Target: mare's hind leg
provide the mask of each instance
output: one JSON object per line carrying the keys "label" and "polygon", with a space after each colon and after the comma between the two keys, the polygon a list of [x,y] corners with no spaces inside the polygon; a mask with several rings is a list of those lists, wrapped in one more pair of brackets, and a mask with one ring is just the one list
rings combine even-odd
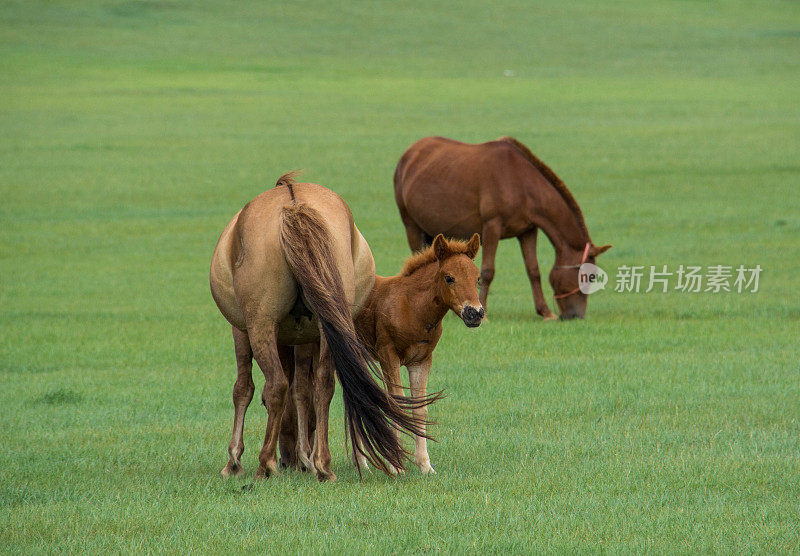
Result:
{"label": "mare's hind leg", "polygon": [[309,438],[313,408],[312,397],[314,360],[318,357],[319,349],[318,344],[308,344],[295,347],[295,375],[292,387],[292,402],[296,407],[295,420],[294,425],[297,431],[296,458],[305,469],[310,471],[315,468],[311,460],[311,448],[309,442]]}
{"label": "mare's hind leg", "polygon": [[521,248],[527,272],[532,288],[536,312],[547,320],[557,320],[557,318],[551,311],[547,304],[542,290],[540,272],[537,257],[537,236],[538,228],[534,227],[533,229],[519,236],[518,238]]}
{"label": "mare's hind leg", "polygon": [[288,392],[290,378],[284,370],[276,341],[277,337],[275,325],[259,324],[256,330],[250,330],[251,344],[255,358],[265,377],[265,384],[262,394],[262,404],[267,408],[268,416],[264,443],[259,456],[259,466],[255,476],[256,480],[263,479],[278,471],[278,463],[276,455],[282,417]]}
{"label": "mare's hind leg", "polygon": [[314,404],[316,416],[316,430],[313,453],[313,468],[319,481],[335,481],[336,477],[330,466],[331,458],[328,443],[328,429],[329,407],[333,396],[335,385],[333,360],[329,347],[323,335],[321,333],[319,359],[314,372]]}
{"label": "mare's hind leg", "polygon": [[252,352],[249,338],[247,333],[232,326],[237,366],[237,378],[233,388],[234,420],[232,436],[229,446],[229,461],[221,472],[223,477],[241,474],[242,470],[240,458],[244,450],[243,435],[244,420],[246,411],[252,399],[255,388],[252,377]]}

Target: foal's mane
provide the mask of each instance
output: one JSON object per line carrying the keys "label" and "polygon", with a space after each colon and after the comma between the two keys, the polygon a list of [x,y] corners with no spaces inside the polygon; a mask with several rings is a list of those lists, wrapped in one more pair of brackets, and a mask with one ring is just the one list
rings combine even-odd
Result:
{"label": "foal's mane", "polygon": [[[399,275],[406,277],[411,275],[421,268],[437,260],[432,245],[430,245],[425,248],[415,253],[407,258]],[[450,256],[460,254],[464,254],[468,253],[468,242],[455,239],[445,239]]]}
{"label": "foal's mane", "polygon": [[584,233],[587,239],[590,237],[582,212],[579,206],[564,182],[556,175],[554,171],[535,155],[531,152],[529,148],[516,139],[510,136],[504,136],[497,139],[513,146],[533,165],[558,192],[572,211],[576,217],[579,227]]}

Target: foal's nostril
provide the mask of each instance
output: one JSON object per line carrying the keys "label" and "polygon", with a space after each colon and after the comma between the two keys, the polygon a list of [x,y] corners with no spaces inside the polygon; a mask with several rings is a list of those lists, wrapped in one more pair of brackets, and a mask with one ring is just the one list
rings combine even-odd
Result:
{"label": "foal's nostril", "polygon": [[482,306],[481,308],[478,312],[478,317],[482,319],[485,315],[485,310]]}

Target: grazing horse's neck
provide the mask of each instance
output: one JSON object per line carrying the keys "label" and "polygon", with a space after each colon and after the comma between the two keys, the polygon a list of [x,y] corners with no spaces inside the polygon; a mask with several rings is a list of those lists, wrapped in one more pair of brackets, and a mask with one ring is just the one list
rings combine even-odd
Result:
{"label": "grazing horse's neck", "polygon": [[572,264],[576,254],[580,256],[587,243],[591,241],[581,215],[575,213],[553,187],[553,195],[548,194],[545,198],[536,200],[537,209],[531,216],[531,221],[544,232],[554,247],[556,256],[555,264]]}

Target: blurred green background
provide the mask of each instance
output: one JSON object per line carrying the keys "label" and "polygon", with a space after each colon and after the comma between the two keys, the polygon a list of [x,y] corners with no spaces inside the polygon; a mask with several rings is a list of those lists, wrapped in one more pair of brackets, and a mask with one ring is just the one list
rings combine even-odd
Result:
{"label": "blurred green background", "polygon": [[[0,537],[3,551],[446,552],[571,550],[792,552],[800,550],[800,373],[798,355],[800,194],[800,8],[796,2],[428,2],[268,3],[151,1],[4,2],[0,6],[0,422],[1,432]],[[563,178],[582,207],[594,242],[615,244],[597,263],[612,273],[620,265],[762,265],[757,294],[621,294],[608,290],[592,296],[584,322],[544,323],[536,316],[517,242],[501,242],[487,325],[471,331],[449,315],[429,384],[449,394],[432,409],[438,441],[429,448],[437,476],[423,479],[415,468],[398,480],[373,473],[360,482],[345,454],[339,394],[332,405],[332,455],[337,484],[319,484],[309,475],[287,472],[241,494],[255,469],[267,414],[255,399],[245,427],[245,479],[223,481],[218,474],[227,460],[235,369],[230,330],[208,294],[207,271],[215,241],[230,216],[289,169],[305,168],[304,179],[328,186],[346,198],[383,274],[397,273],[408,250],[391,191],[394,166],[409,143],[430,134],[479,143],[506,134],[519,138]],[[552,264],[553,250],[544,238],[539,248],[544,274]]]}

